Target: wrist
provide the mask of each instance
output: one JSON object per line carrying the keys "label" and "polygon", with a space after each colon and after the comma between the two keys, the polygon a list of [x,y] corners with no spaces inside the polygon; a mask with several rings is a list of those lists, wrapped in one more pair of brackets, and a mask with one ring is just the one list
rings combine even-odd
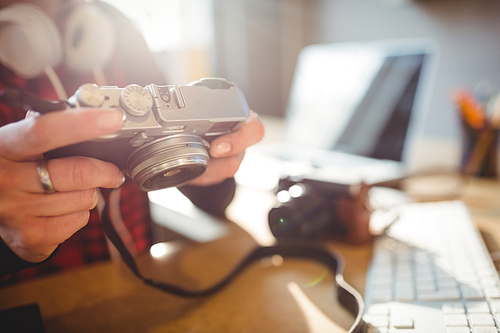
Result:
{"label": "wrist", "polygon": [[57,252],[58,247],[53,251],[51,255],[40,262],[30,262],[25,260],[21,258],[15,253],[7,245],[1,237],[0,240],[0,278],[9,274],[15,273],[24,269],[35,267],[51,259],[53,255]]}

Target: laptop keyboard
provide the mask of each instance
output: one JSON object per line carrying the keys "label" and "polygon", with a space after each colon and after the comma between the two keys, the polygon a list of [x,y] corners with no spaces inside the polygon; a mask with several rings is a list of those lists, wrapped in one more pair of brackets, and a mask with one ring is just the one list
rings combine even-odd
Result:
{"label": "laptop keyboard", "polygon": [[367,276],[365,298],[366,306],[364,318],[369,324],[368,332],[463,333],[498,333],[500,326],[500,283],[498,274],[479,232],[472,220],[466,207],[461,201],[446,201],[442,202],[409,204],[401,207],[400,218],[389,230],[386,236],[378,238],[375,243],[373,258]]}

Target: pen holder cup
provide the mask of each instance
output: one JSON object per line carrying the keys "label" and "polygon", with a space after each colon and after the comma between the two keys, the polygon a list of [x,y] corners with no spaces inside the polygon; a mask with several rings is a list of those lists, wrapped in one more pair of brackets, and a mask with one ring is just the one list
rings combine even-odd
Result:
{"label": "pen holder cup", "polygon": [[471,128],[468,124],[461,123],[461,127],[462,137],[462,148],[461,169],[462,173],[469,175],[481,177],[495,178],[499,176],[500,172],[499,171],[500,164],[499,159],[499,129],[487,128],[479,130]]}

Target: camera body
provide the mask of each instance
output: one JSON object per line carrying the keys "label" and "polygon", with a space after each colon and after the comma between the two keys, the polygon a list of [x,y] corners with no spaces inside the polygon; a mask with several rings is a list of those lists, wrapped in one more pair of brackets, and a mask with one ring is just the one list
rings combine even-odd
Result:
{"label": "camera body", "polygon": [[121,169],[125,170],[142,191],[148,191],[181,185],[201,175],[206,169],[208,164],[210,143],[214,138],[234,131],[249,118],[250,111],[244,95],[236,85],[222,78],[207,78],[183,86],[175,85],[159,85],[151,84],[145,87],[130,85],[123,88],[112,86],[99,86],[92,84],[83,84],[67,102],[72,108],[87,107],[99,107],[116,109],[122,112],[124,120],[122,128],[114,134],[101,137],[97,139],[60,148],[46,153],[46,158],[58,158],[70,156],[87,156],[114,163]]}
{"label": "camera body", "polygon": [[268,212],[268,221],[271,232],[277,238],[333,239],[356,243],[365,242],[365,235],[368,228],[369,214],[366,208],[367,185],[357,182],[338,182],[311,174],[309,175],[285,175],[280,179],[276,191],[277,205]]}

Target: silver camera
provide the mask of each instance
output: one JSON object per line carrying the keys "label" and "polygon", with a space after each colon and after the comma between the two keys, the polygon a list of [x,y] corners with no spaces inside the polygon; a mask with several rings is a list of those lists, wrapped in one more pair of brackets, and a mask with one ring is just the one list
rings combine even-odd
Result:
{"label": "silver camera", "polygon": [[151,84],[145,87],[130,85],[123,88],[104,86],[100,87],[94,84],[83,84],[68,101],[71,107],[97,107],[116,108],[122,112],[124,119],[123,127],[116,133],[93,140],[57,149],[46,153],[46,158],[56,158],[70,156],[88,156],[111,162],[125,170],[141,190],[148,191],[181,185],[199,176],[207,169],[210,143],[215,137],[235,131],[249,116],[250,111],[244,95],[236,85],[222,78],[207,78],[185,85],[159,85]]}

